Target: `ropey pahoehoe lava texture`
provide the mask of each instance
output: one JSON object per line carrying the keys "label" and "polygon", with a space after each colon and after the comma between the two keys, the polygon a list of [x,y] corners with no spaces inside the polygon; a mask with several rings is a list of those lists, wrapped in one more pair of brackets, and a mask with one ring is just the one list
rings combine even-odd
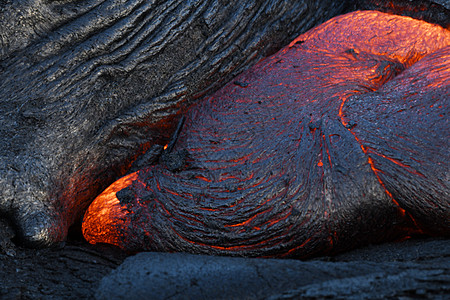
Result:
{"label": "ropey pahoehoe lava texture", "polygon": [[408,17],[391,15],[374,11],[358,11],[334,18],[300,36],[276,54],[262,61],[233,80],[213,95],[196,104],[188,111],[175,145],[164,151],[158,163],[130,174],[114,183],[91,204],[84,218],[83,234],[90,243],[107,242],[131,251],[148,250],[251,256],[305,257],[342,251],[365,244],[401,238],[417,233],[448,236],[450,232],[448,114],[448,102],[450,94],[450,32],[442,27]]}
{"label": "ropey pahoehoe lava texture", "polygon": [[149,145],[163,143],[169,139],[174,117],[190,102],[216,90],[239,73],[265,56],[272,54],[300,33],[342,12],[347,1],[319,0],[286,1],[282,0],[196,0],[192,1],[178,0],[151,1],[143,0],[67,0],[63,1],[37,0],[0,1],[0,217],[9,219],[14,225],[18,238],[25,244],[35,246],[50,245],[65,239],[70,225],[80,219],[91,201],[110,184],[125,174],[133,160],[148,149]]}

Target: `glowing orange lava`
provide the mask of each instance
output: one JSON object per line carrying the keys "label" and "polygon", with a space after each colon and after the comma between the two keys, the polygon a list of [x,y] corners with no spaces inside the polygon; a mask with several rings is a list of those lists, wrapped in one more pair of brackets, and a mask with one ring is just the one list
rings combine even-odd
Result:
{"label": "glowing orange lava", "polygon": [[116,226],[122,226],[122,223],[129,212],[126,211],[126,207],[120,205],[119,201],[116,195],[117,192],[131,185],[133,181],[138,178],[138,172],[135,172],[121,178],[108,187],[105,191],[98,196],[89,207],[85,215],[84,221],[82,225],[82,231],[85,238],[91,243],[108,243],[120,246],[121,242],[118,237],[119,235],[116,230]]}
{"label": "glowing orange lava", "polygon": [[[365,244],[401,238],[422,231],[440,234],[450,234],[446,219],[439,223],[420,208],[436,209],[438,217],[449,213],[449,201],[436,195],[446,194],[446,185],[438,181],[429,192],[426,170],[414,158],[418,153],[439,148],[442,140],[430,130],[429,136],[416,135],[418,127],[410,132],[407,122],[412,118],[402,113],[410,109],[429,129],[428,111],[441,119],[432,121],[442,127],[445,108],[441,103],[448,85],[450,70],[444,58],[450,56],[450,30],[412,18],[371,11],[358,11],[334,18],[301,35],[286,47],[242,74],[215,94],[201,101],[187,112],[184,126],[173,149],[165,149],[165,159],[177,166],[171,167],[161,159],[160,163],[119,179],[93,201],[83,220],[83,235],[89,243],[111,243],[128,250],[183,251],[195,253],[258,256],[304,257],[342,251]],[[118,197],[117,192],[126,188],[134,201]],[[430,72],[424,74],[427,59],[442,65],[430,65]],[[395,138],[404,142],[404,151],[398,151]],[[436,168],[446,169],[446,163],[433,162]],[[371,118],[369,127],[363,127],[366,116]],[[391,121],[388,117],[395,113],[402,117]],[[442,89],[444,95],[432,94],[434,89]],[[372,108],[366,97],[377,100]],[[437,102],[421,107],[421,101]],[[424,197],[413,194],[420,190]],[[403,74],[408,87],[401,81]],[[419,183],[410,187],[411,182]]]}

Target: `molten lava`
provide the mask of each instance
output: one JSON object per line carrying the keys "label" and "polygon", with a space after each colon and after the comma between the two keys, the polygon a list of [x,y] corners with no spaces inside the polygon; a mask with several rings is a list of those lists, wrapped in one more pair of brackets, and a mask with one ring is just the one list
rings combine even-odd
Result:
{"label": "molten lava", "polygon": [[[119,244],[120,241],[114,232],[111,232],[111,220],[125,220],[125,218],[129,212],[122,209],[120,202],[116,196],[116,193],[125,188],[131,185],[133,181],[138,179],[138,174],[135,172],[123,177],[112,184],[100,195],[96,199],[89,207],[84,219],[85,225],[93,221],[96,225],[95,227],[91,227],[89,231],[84,231],[85,238],[92,243],[100,242],[114,244]],[[118,226],[122,226],[122,222],[118,222]]]}
{"label": "molten lava", "polygon": [[410,18],[371,11],[360,11],[334,18],[298,37],[288,46],[242,74],[212,96],[198,103],[189,110],[175,146],[164,151],[159,163],[120,179],[94,200],[83,220],[83,234],[90,243],[111,243],[131,251],[146,250],[253,256],[287,256],[304,257],[347,250],[364,244],[397,239],[416,232],[444,235],[450,235],[449,180],[448,110],[450,67],[450,32],[442,27]]}

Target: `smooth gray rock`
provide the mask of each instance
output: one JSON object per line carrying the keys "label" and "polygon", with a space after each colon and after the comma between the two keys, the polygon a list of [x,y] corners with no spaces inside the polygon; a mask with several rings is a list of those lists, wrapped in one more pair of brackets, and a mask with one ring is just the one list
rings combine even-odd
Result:
{"label": "smooth gray rock", "polygon": [[123,264],[102,279],[96,294],[96,299],[277,299],[322,299],[326,298],[341,299],[394,299],[414,297],[444,299],[450,292],[450,259],[448,255],[450,248],[450,240],[414,240],[397,243],[370,247],[327,259],[307,261],[289,260],[237,258],[195,255],[179,253],[141,253],[126,259]]}
{"label": "smooth gray rock", "polygon": [[272,53],[297,35],[343,11],[347,1],[319,0],[286,1],[278,0],[263,1],[179,0],[155,1],[133,0],[99,0],[71,1],[30,0],[12,1],[0,1],[0,215],[7,216],[15,225],[19,238],[30,245],[47,245],[63,240],[70,225],[79,218],[91,200],[113,181],[125,173],[135,159],[154,144],[165,144],[170,136],[178,114],[188,105],[227,82],[231,78],[263,57]]}

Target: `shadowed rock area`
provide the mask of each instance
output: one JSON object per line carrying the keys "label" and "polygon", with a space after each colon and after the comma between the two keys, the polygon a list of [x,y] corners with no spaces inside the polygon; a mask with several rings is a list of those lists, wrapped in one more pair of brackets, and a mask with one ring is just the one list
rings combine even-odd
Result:
{"label": "shadowed rock area", "polygon": [[450,248],[450,240],[416,240],[370,247],[335,257],[308,261],[265,259],[251,259],[194,255],[179,253],[174,254],[164,253],[143,253],[127,258],[122,265],[103,278],[96,293],[96,299],[141,299],[146,298],[159,299],[336,299],[444,299],[450,292],[450,259],[448,255]]}
{"label": "shadowed rock area", "polygon": [[91,200],[113,181],[125,173],[134,159],[155,144],[164,144],[170,136],[176,115],[189,103],[216,89],[237,74],[261,58],[270,54],[301,32],[341,12],[346,2],[338,1],[221,1],[217,0],[189,1],[100,0],[70,1],[0,1],[0,214],[12,220],[20,239],[30,245],[48,245],[64,239],[71,224],[78,219]]}
{"label": "shadowed rock area", "polygon": [[394,1],[378,0],[356,0],[356,8],[363,10],[371,10],[375,9],[383,12],[392,13],[405,16],[410,16],[422,20],[440,25],[446,28],[450,28],[450,1],[448,0],[425,1],[421,0],[398,0]]}
{"label": "shadowed rock area", "polygon": [[160,253],[143,253],[129,258],[119,267],[126,257],[124,253],[110,247],[88,245],[70,240],[64,248],[54,248],[34,249],[18,248],[14,258],[0,254],[0,298],[5,300],[20,299],[93,299],[95,295],[100,299],[167,299],[169,295],[179,299],[194,298],[211,299],[322,299],[326,297],[340,299],[446,299],[450,291],[449,262],[450,240],[430,239],[416,240],[367,247],[334,257],[325,257],[308,261],[240,258]]}

